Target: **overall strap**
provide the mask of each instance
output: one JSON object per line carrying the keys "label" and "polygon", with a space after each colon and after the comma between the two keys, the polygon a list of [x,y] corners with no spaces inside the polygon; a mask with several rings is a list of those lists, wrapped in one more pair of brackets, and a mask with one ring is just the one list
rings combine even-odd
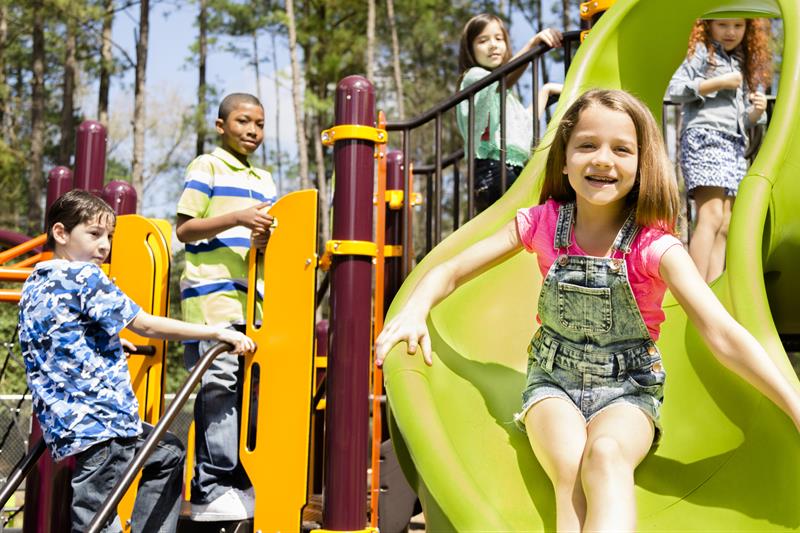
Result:
{"label": "overall strap", "polygon": [[572,229],[575,210],[575,202],[568,202],[559,206],[558,218],[554,238],[554,248],[558,251],[562,249],[566,251],[570,244],[570,236]]}
{"label": "overall strap", "polygon": [[621,252],[623,256],[630,253],[632,242],[636,237],[640,228],[636,223],[636,211],[634,208],[628,216],[625,222],[617,235],[613,245],[613,250]]}

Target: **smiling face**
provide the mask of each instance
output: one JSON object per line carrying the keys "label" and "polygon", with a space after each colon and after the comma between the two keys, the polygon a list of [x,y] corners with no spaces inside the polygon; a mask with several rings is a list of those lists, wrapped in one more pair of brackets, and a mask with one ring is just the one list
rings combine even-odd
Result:
{"label": "smiling face", "polygon": [[712,39],[722,44],[726,52],[730,52],[742,43],[746,30],[746,21],[743,19],[717,19],[709,22],[709,30]]}
{"label": "smiling face", "polygon": [[112,215],[101,214],[91,220],[77,224],[71,231],[67,231],[61,221],[53,225],[52,232],[55,242],[54,257],[74,261],[90,262],[100,265],[105,261],[109,254],[115,226]]}
{"label": "smiling face", "polygon": [[221,138],[221,142],[223,147],[243,161],[251,154],[256,151],[263,141],[264,129],[264,112],[262,106],[244,102],[240,102],[231,110],[226,119],[217,118],[216,123],[216,129]]}
{"label": "smiling face", "polygon": [[582,111],[566,145],[566,159],[563,173],[567,175],[569,183],[575,192],[578,205],[584,203],[595,206],[608,206],[623,209],[625,205],[625,198],[634,186],[637,174],[639,153],[636,129],[633,121],[627,113],[610,109],[598,104],[592,104]]}
{"label": "smiling face", "polygon": [[473,55],[478,64],[486,69],[491,70],[500,66],[504,63],[507,57],[507,44],[504,30],[498,21],[494,20],[489,22],[472,42]]}

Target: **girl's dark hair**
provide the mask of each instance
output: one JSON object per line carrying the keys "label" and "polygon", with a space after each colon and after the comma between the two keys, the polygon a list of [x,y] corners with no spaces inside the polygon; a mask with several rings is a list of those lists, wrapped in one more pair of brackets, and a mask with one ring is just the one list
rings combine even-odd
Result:
{"label": "girl's dark hair", "polygon": [[91,222],[99,218],[109,217],[111,222],[115,224],[116,216],[111,206],[102,199],[87,191],[81,190],[72,190],[59,197],[48,210],[46,219],[47,247],[52,250],[56,244],[53,235],[53,226],[57,223],[61,223],[67,232],[71,232],[78,224]]}
{"label": "girl's dark hair", "polygon": [[627,114],[631,119],[636,130],[638,150],[638,167],[634,185],[626,199],[628,209],[636,209],[636,221],[639,226],[660,228],[674,233],[679,211],[679,199],[676,181],[660,129],[650,110],[637,98],[622,90],[593,89],[583,94],[567,109],[560,121],[549,151],[540,199],[542,204],[550,198],[560,202],[575,201],[576,195],[565,172],[567,146],[583,111],[595,107],[601,107]]}
{"label": "girl's dark hair", "polygon": [[459,68],[462,78],[465,71],[475,66],[479,66],[475,58],[472,48],[474,40],[478,37],[488,24],[496,21],[499,25],[503,34],[506,45],[506,51],[501,64],[507,63],[512,58],[510,38],[504,23],[500,18],[492,14],[482,13],[471,18],[466,24],[461,35],[459,51]]}

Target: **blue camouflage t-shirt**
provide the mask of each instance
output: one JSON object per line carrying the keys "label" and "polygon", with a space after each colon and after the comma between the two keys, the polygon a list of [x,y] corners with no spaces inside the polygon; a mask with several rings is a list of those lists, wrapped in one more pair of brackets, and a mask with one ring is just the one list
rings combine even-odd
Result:
{"label": "blue camouflage t-shirt", "polygon": [[45,441],[57,461],[110,438],[135,436],[141,433],[141,423],[138,413],[138,403],[132,389],[128,368],[118,334],[140,311],[140,307],[115,286],[96,264],[58,259],[39,263],[23,286],[20,304],[19,337],[33,401],[33,410],[41,425]]}

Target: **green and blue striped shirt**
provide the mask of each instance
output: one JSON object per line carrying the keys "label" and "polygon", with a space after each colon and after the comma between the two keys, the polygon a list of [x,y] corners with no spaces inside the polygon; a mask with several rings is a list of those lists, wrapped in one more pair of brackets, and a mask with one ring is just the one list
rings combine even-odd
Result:
{"label": "green and blue striped shirt", "polygon": [[[186,244],[186,267],[180,282],[183,317],[188,322],[216,325],[241,324],[245,322],[251,230],[242,226],[237,226],[219,233],[215,237]],[[190,163],[187,169],[183,191],[177,206],[177,214],[196,218],[211,218],[247,208],[263,202],[275,202],[277,198],[276,187],[269,172],[243,163],[223,148],[216,148],[212,153],[200,156]]]}

